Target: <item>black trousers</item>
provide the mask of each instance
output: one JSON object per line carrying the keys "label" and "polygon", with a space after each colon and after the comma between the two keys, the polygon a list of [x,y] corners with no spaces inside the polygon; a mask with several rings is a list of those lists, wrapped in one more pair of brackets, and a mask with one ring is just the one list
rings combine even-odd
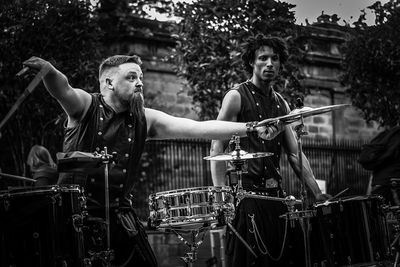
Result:
{"label": "black trousers", "polygon": [[[111,262],[112,266],[148,266],[150,267],[157,266],[157,260],[148,241],[148,237],[142,224],[141,224],[132,208],[126,208],[123,210],[110,210],[110,246],[112,253],[112,258]],[[106,248],[106,231],[104,220],[100,219],[101,215],[104,219],[104,211],[89,211],[89,220],[84,235],[86,256],[92,258],[92,263],[93,267],[102,266],[102,259],[101,254]]]}
{"label": "black trousers", "polygon": [[304,266],[304,251],[302,231],[297,223],[292,226],[289,221],[278,217],[288,211],[286,206],[282,201],[258,199],[254,198],[243,198],[240,202],[236,210],[235,217],[232,224],[235,229],[254,251],[257,257],[250,252],[243,243],[229,227],[227,229],[227,256],[228,266]]}

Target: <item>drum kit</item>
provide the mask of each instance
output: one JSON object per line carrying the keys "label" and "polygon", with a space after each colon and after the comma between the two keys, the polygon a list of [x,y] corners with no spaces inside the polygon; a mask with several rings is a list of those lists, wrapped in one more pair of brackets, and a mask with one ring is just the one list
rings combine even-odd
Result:
{"label": "drum kit", "polygon": [[[373,263],[386,259],[390,252],[385,214],[380,196],[343,198],[338,195],[324,203],[309,205],[303,177],[302,176],[301,199],[290,196],[283,198],[261,195],[245,191],[242,184],[243,167],[246,161],[258,158],[269,157],[273,153],[265,152],[249,153],[240,149],[240,137],[234,136],[231,141],[236,147],[231,153],[205,157],[208,161],[228,161],[232,163],[238,178],[237,184],[226,186],[206,186],[173,190],[154,193],[149,196],[149,211],[148,226],[156,230],[174,233],[185,244],[189,247],[189,251],[181,258],[188,266],[192,266],[197,259],[197,251],[204,238],[205,233],[209,230],[224,226],[229,228],[256,259],[258,255],[254,250],[232,225],[238,205],[244,199],[257,199],[283,204],[287,207],[287,213],[276,215],[292,224],[301,224],[304,244],[304,257],[299,265],[310,266],[354,266],[358,264]],[[105,146],[103,153],[95,155],[91,153],[75,152],[71,155],[64,155],[59,160],[60,165],[69,171],[84,172],[90,169],[104,167],[105,187],[104,191],[105,203],[106,249],[88,259],[84,253],[83,230],[87,213],[86,208],[86,200],[83,189],[76,185],[57,185],[35,188],[17,188],[0,192],[0,229],[15,229],[1,234],[3,240],[20,240],[25,247],[25,251],[30,251],[28,257],[33,266],[48,266],[56,262],[63,266],[90,266],[92,260],[101,259],[105,266],[110,266],[113,253],[110,244],[110,215],[108,177],[108,166],[113,160],[113,155],[109,155]],[[344,108],[349,105],[333,105],[314,109],[301,109],[296,112],[264,121],[257,126],[269,126],[280,121],[287,125],[300,122],[295,128],[297,135],[299,154],[302,153],[301,137],[307,134],[304,130],[304,118]],[[0,261],[1,267],[9,261],[18,263],[18,255],[14,254],[20,249],[12,247],[17,243],[12,241],[9,248],[2,242],[1,247],[4,255],[11,258]],[[28,178],[4,174],[0,175],[8,177],[33,182]],[[190,233],[190,241],[183,237],[184,233]]]}
{"label": "drum kit", "polygon": [[[192,237],[197,236],[198,232],[213,228],[217,226],[227,226],[237,237],[256,259],[257,255],[252,248],[231,224],[240,201],[246,198],[252,198],[279,203],[284,203],[287,207],[287,212],[277,216],[290,222],[292,228],[295,223],[300,224],[303,236],[304,246],[304,257],[299,264],[306,266],[340,266],[356,264],[373,263],[387,258],[389,254],[385,217],[382,211],[382,199],[378,197],[338,198],[345,190],[321,204],[314,204],[311,209],[307,202],[304,178],[301,190],[301,200],[291,196],[280,198],[260,195],[244,191],[242,183],[243,166],[247,160],[271,156],[270,152],[261,152],[251,153],[241,150],[239,137],[234,136],[231,141],[235,143],[235,149],[231,153],[205,157],[204,160],[217,161],[229,161],[233,163],[238,179],[237,184],[233,186],[222,186],[191,188],[160,192],[149,196],[149,206],[150,212],[149,225],[160,230],[169,230],[177,234],[179,239],[189,245],[191,251],[181,258],[190,266],[197,260],[196,251],[199,244],[193,237],[192,243],[187,241],[177,232],[189,229],[193,232]],[[295,128],[298,138],[299,154],[302,153],[301,136],[305,135],[303,118],[343,108],[348,105],[336,105],[312,109],[271,119],[262,125],[272,124],[279,120],[286,124],[302,121]],[[356,219],[351,218],[353,214],[358,214]],[[282,242],[282,252],[286,242]],[[301,205],[300,211],[295,208]]]}

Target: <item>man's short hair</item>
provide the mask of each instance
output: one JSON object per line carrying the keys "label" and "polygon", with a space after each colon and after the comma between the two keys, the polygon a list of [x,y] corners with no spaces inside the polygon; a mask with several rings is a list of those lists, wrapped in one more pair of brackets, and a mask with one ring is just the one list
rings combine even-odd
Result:
{"label": "man's short hair", "polygon": [[135,55],[131,56],[121,55],[115,55],[106,59],[100,64],[99,71],[99,80],[104,71],[105,71],[111,68],[116,67],[125,63],[135,63],[139,65],[139,67],[142,63],[142,62],[139,56]]}
{"label": "man's short hair", "polygon": [[280,61],[283,65],[286,62],[289,56],[288,51],[287,45],[284,39],[278,37],[266,36],[262,34],[256,34],[258,35],[249,37],[243,45],[242,59],[245,70],[251,75],[253,71],[253,67],[249,64],[254,62],[255,58],[255,53],[260,47],[265,46],[271,47],[279,56]]}

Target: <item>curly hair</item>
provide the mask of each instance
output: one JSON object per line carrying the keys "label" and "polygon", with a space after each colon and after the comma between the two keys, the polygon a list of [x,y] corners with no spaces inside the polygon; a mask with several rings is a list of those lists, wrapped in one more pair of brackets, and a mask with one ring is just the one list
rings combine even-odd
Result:
{"label": "curly hair", "polygon": [[121,65],[125,63],[135,63],[139,65],[139,67],[142,63],[142,62],[139,56],[135,55],[131,56],[121,55],[115,55],[106,59],[100,64],[99,71],[99,79],[103,73],[107,70],[113,67],[115,67]]}
{"label": "curly hair", "polygon": [[242,47],[243,52],[241,58],[243,62],[243,65],[246,71],[251,75],[253,71],[253,67],[249,64],[254,62],[256,52],[260,47],[265,46],[271,47],[279,56],[279,61],[283,64],[286,62],[289,56],[287,45],[284,39],[280,38],[281,37],[266,36],[262,34],[257,34],[256,36],[252,36],[248,38]]}

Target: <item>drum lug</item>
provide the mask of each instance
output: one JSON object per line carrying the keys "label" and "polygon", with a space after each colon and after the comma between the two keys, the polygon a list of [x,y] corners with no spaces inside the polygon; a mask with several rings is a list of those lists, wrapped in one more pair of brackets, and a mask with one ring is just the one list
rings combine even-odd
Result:
{"label": "drum lug", "polygon": [[56,195],[50,197],[51,201],[51,202],[53,205],[57,203],[58,203],[59,206],[62,207],[62,196],[60,194],[56,194]]}
{"label": "drum lug", "polygon": [[7,211],[8,211],[8,210],[10,206],[10,201],[7,199],[3,201],[4,210]]}
{"label": "drum lug", "polygon": [[83,224],[83,222],[84,216],[80,214],[73,214],[72,217],[72,224],[74,228],[75,231],[78,232],[82,232]]}
{"label": "drum lug", "polygon": [[78,198],[79,200],[81,209],[84,210],[88,209],[87,208],[86,202],[87,204],[86,197],[83,195],[82,195]]}
{"label": "drum lug", "polygon": [[84,267],[92,267],[92,263],[90,259],[89,258],[85,258],[83,261],[84,261]]}
{"label": "drum lug", "polygon": [[209,206],[212,206],[213,208],[214,200],[214,196],[211,194],[209,194]]}
{"label": "drum lug", "polygon": [[172,205],[168,202],[170,201],[164,200],[163,201],[164,205],[167,211],[169,211],[171,206]]}

